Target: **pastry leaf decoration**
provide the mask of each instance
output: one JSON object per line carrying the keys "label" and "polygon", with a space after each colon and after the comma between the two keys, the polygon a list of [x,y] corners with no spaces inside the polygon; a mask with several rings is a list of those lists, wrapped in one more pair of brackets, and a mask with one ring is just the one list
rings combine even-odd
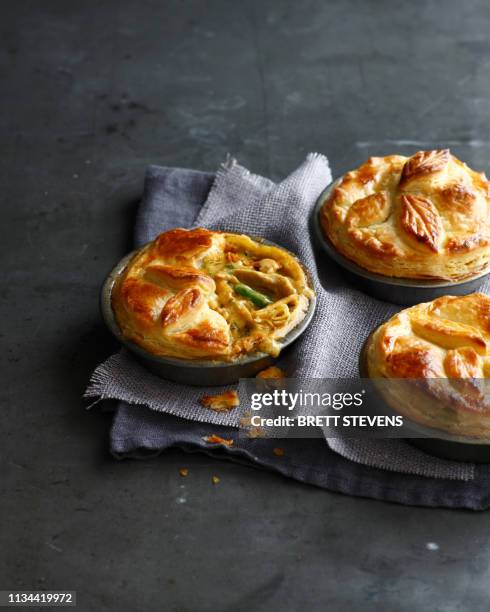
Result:
{"label": "pastry leaf decoration", "polygon": [[440,239],[442,234],[442,222],[439,214],[432,202],[424,198],[411,194],[401,195],[401,224],[404,230],[414,239],[434,252],[438,252]]}
{"label": "pastry leaf decoration", "polygon": [[420,151],[408,159],[403,168],[401,179],[406,180],[416,176],[441,171],[450,160],[450,149],[439,149],[441,150],[424,151]]}

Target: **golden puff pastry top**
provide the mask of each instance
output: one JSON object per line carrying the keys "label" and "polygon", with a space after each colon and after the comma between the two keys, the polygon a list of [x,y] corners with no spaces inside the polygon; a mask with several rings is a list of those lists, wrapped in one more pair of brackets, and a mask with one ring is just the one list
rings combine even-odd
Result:
{"label": "golden puff pastry top", "polygon": [[[280,340],[304,318],[313,294],[302,266],[292,254],[278,247],[261,243],[245,235],[211,231],[201,228],[189,230],[177,228],[163,233],[135,254],[117,281],[112,292],[112,306],[118,323],[125,337],[153,354],[186,359],[204,359],[230,361],[247,354],[262,352],[277,355],[280,349]],[[257,297],[264,302],[257,304]]]}
{"label": "golden puff pastry top", "polygon": [[[403,310],[377,329],[369,339],[366,348],[366,367],[368,376],[372,378],[433,380],[425,389],[427,401],[417,395],[418,386],[413,386],[410,393],[403,400],[405,411],[409,416],[417,415],[417,420],[432,426],[438,402],[442,402],[438,415],[439,420],[443,420],[447,431],[468,435],[479,435],[485,422],[490,434],[490,402],[486,390],[490,388],[484,380],[490,378],[490,297],[480,292],[460,297],[447,296]],[[394,387],[386,387],[388,391],[393,391]]]}
{"label": "golden puff pastry top", "polygon": [[489,184],[484,174],[476,172],[452,155],[448,149],[419,152],[408,158],[401,156],[372,157],[358,169],[348,172],[333,188],[321,207],[320,220],[322,230],[340,253],[366,270],[387,276],[415,279],[436,279],[456,281],[477,275],[489,266],[490,252]]}

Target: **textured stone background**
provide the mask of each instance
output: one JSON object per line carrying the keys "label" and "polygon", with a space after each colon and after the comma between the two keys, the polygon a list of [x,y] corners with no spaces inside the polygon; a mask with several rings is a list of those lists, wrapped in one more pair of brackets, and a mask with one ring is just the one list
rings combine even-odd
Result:
{"label": "textured stone background", "polygon": [[[0,123],[2,154],[0,181],[2,196],[0,318],[3,322],[0,395],[2,402],[0,564],[0,588],[76,588],[80,610],[161,610],[173,612],[309,610],[445,611],[489,609],[490,515],[410,508],[330,494],[257,470],[172,451],[156,461],[116,463],[107,453],[110,416],[97,410],[85,412],[80,397],[92,367],[116,348],[98,318],[97,292],[104,275],[129,247],[132,223],[146,164],[157,163],[213,170],[229,151],[254,171],[279,179],[293,169],[311,149],[328,154],[336,175],[371,155],[445,145],[480,170],[490,168],[490,12],[486,0],[397,2],[393,0],[221,1],[18,0],[2,4],[0,59],[2,86]],[[186,480],[178,476],[179,466],[191,468]],[[210,483],[214,473],[223,479],[218,487]]]}

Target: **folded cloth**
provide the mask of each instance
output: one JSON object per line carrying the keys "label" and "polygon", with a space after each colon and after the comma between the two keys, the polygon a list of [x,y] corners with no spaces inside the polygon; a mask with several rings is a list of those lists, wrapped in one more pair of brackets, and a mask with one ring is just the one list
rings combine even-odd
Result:
{"label": "folded cloth", "polygon": [[[426,477],[374,468],[347,459],[333,450],[320,438],[272,440],[268,439],[248,439],[238,435],[236,429],[186,420],[143,407],[121,403],[115,417],[111,431],[111,450],[117,458],[146,458],[158,455],[169,448],[179,448],[189,452],[204,452],[214,457],[227,459],[271,470],[299,481],[341,493],[412,505],[482,510],[490,507],[490,471],[487,466],[476,466],[474,480],[458,481]],[[207,442],[205,438],[212,433],[235,443],[229,448]],[[273,451],[278,447],[282,449],[282,455],[278,456]],[[394,440],[379,440],[389,446]]]}
{"label": "folded cloth", "polygon": [[[395,306],[372,299],[345,283],[338,269],[321,255],[316,266],[314,247],[310,239],[309,221],[315,200],[331,179],[327,159],[313,153],[295,172],[278,184],[250,173],[233,161],[228,161],[215,175],[180,169],[150,167],[146,178],[144,195],[136,224],[135,241],[138,247],[169,227],[197,225],[264,236],[296,252],[312,272],[318,296],[316,316],[308,329],[283,358],[284,366],[290,375],[300,378],[357,377],[357,355],[367,332],[397,310]],[[328,440],[329,447],[320,441],[312,445],[323,453],[325,460],[316,459],[318,465],[341,464],[355,476],[342,475],[343,491],[409,503],[471,507],[479,507],[485,497],[484,486],[481,499],[477,502],[462,490],[473,479],[480,481],[485,468],[433,458],[399,440],[358,440],[337,438]],[[98,367],[86,392],[87,397],[113,398],[190,420],[211,423],[215,426],[236,426],[236,415],[210,412],[201,408],[197,399],[212,389],[198,389],[163,381],[148,373],[123,351]],[[164,439],[165,428],[158,427],[155,419],[167,417],[125,404],[120,407],[115,417],[111,437],[113,452],[121,456],[146,448],[156,451],[178,443],[174,427],[172,439]],[[192,432],[201,425],[177,419],[180,423],[182,446],[192,445],[208,450],[208,445]],[[414,479],[413,497],[402,487],[400,495],[394,493],[393,476],[387,470],[426,477]],[[359,487],[359,476],[370,471],[366,466],[384,469],[372,470],[371,488]],[[423,495],[435,478],[442,478],[447,488],[437,486],[438,495]],[[246,458],[270,466],[270,452],[264,457],[259,452]],[[274,441],[249,441],[259,449],[274,445]],[[310,474],[319,468],[312,463],[303,465],[303,473]],[[289,441],[290,453],[303,444],[299,441]],[[148,418],[157,432],[153,438],[149,433]],[[314,483],[332,488],[324,478]],[[352,460],[341,462],[336,453]],[[392,493],[383,495],[387,482]],[[301,478],[296,471],[295,477],[312,482],[307,476]],[[472,491],[480,489],[475,481]],[[243,441],[238,440],[233,453]]]}

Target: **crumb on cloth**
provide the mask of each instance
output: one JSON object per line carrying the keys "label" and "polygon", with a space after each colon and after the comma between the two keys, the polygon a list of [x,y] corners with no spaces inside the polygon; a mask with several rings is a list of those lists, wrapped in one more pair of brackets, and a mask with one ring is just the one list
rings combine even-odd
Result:
{"label": "crumb on cloth", "polygon": [[209,443],[212,444],[221,444],[225,446],[230,447],[234,444],[234,440],[232,439],[225,439],[215,434],[211,434],[211,435],[203,437],[204,441]]}
{"label": "crumb on cloth", "polygon": [[273,448],[273,454],[279,457],[285,456],[284,455],[284,449],[280,447],[277,447]]}
{"label": "crumb on cloth", "polygon": [[239,424],[240,427],[243,428],[251,427],[252,421],[251,423],[252,415],[250,411],[245,411],[240,419]]}
{"label": "crumb on cloth", "polygon": [[239,405],[239,400],[237,391],[225,391],[224,393],[212,396],[210,395],[203,396],[200,400],[201,405],[216,412],[227,412],[232,410]]}
{"label": "crumb on cloth", "polygon": [[263,427],[257,426],[252,426],[252,413],[249,411],[245,411],[241,417],[239,423],[239,427],[246,430],[246,434],[249,439],[260,438],[265,437],[265,431]]}
{"label": "crumb on cloth", "polygon": [[213,485],[215,485],[219,484],[220,480],[220,478],[218,476],[214,475],[212,477],[212,481]]}
{"label": "crumb on cloth", "polygon": [[256,378],[267,379],[280,379],[285,378],[285,372],[279,368],[275,366],[271,366],[259,372],[256,376]]}
{"label": "crumb on cloth", "polygon": [[264,438],[266,437],[264,428],[263,428],[259,426],[253,426],[248,429],[247,433],[247,437],[251,439],[260,438]]}
{"label": "crumb on cloth", "polygon": [[189,472],[189,469],[187,468],[180,468],[179,471],[180,476],[184,477],[188,476]]}

